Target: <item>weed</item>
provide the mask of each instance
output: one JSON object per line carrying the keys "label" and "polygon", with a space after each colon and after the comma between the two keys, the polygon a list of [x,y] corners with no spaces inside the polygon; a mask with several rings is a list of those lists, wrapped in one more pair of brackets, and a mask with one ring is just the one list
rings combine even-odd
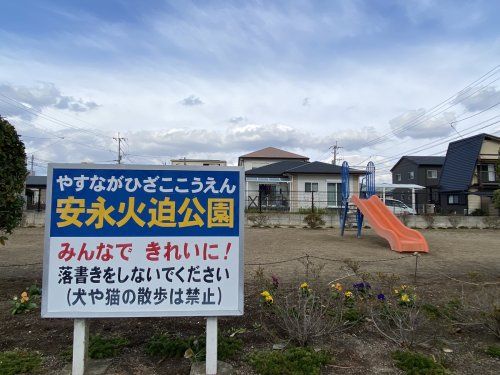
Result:
{"label": "weed", "polygon": [[435,220],[435,216],[434,214],[426,213],[422,215],[427,225],[428,230],[429,229],[433,228]]}
{"label": "weed", "polygon": [[173,337],[169,335],[161,334],[157,334],[152,337],[146,346],[146,353],[151,356],[157,357],[172,358],[181,358],[189,347],[188,340],[182,339],[177,337]]}
{"label": "weed", "polygon": [[42,359],[40,354],[35,352],[31,352],[16,350],[14,351],[10,351],[0,352],[0,374],[5,375],[10,375],[26,373],[31,373],[37,371],[41,365]]}
{"label": "weed", "polygon": [[451,225],[454,229],[457,229],[461,220],[461,218],[460,217],[456,215],[451,215],[453,216],[449,216],[448,219]]}
{"label": "weed", "polygon": [[493,357],[500,358],[500,346],[496,345],[490,345],[492,346],[487,346],[489,347],[485,350],[486,354],[487,354]]}
{"label": "weed", "polygon": [[115,357],[121,350],[125,346],[129,343],[128,340],[120,337],[110,338],[105,338],[99,335],[94,335],[90,337],[89,346],[89,357],[93,359],[101,359]]}
{"label": "weed", "polygon": [[320,374],[321,367],[327,364],[331,361],[330,355],[323,351],[316,352],[312,349],[308,348],[291,348],[284,351],[261,351],[250,354],[248,358],[249,362],[257,373],[264,375],[299,375]]}
{"label": "weed", "polygon": [[431,358],[427,356],[420,353],[409,351],[397,351],[392,353],[392,357],[396,362],[396,366],[402,370],[407,374],[412,375],[420,375],[418,374],[427,375],[435,375],[446,374],[446,370],[441,364],[437,363]]}

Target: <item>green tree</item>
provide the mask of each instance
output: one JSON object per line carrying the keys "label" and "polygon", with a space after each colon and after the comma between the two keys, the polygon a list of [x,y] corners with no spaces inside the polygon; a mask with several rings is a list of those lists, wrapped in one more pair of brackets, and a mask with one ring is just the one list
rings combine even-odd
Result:
{"label": "green tree", "polygon": [[14,127],[4,118],[0,117],[0,244],[5,245],[6,235],[11,233],[21,222],[22,218],[24,201],[24,185],[27,174],[26,163],[26,157],[24,144],[20,139]]}

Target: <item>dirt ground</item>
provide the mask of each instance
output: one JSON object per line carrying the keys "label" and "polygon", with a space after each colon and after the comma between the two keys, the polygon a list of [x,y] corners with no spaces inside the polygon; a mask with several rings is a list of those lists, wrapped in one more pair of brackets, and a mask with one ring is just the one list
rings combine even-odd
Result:
{"label": "dirt ground", "polygon": [[[255,271],[260,265],[269,274],[277,275],[283,280],[294,280],[304,272],[303,262],[307,261],[324,266],[322,274],[328,281],[345,276],[347,272],[343,260],[349,258],[360,262],[361,270],[372,273],[382,272],[399,274],[403,282],[415,282],[415,257],[390,251],[387,242],[369,230],[365,231],[361,239],[357,239],[354,231],[349,231],[341,238],[335,229],[310,230],[299,228],[247,228],[245,232],[245,316],[220,319],[221,329],[246,327],[248,332],[240,336],[244,343],[244,351],[248,352],[254,348],[271,348],[264,334],[252,328],[258,318],[257,303],[258,288],[253,279]],[[10,299],[31,284],[42,283],[43,228],[22,228],[17,230],[0,250],[0,351],[17,348],[40,351],[44,355],[43,373],[59,373],[66,363],[61,353],[72,344],[72,321],[61,319],[41,319],[38,311],[14,316],[10,314]],[[416,284],[424,293],[438,299],[459,292],[460,283],[452,279],[465,280],[474,272],[486,281],[500,282],[500,230],[422,230],[429,243],[430,253],[418,257]],[[144,355],[144,344],[156,332],[181,332],[189,334],[202,334],[204,327],[203,319],[164,318],[160,319],[94,319],[91,324],[91,333],[119,333],[130,341],[119,358],[114,358],[108,374],[189,374],[189,362],[184,359],[156,361]],[[331,339],[331,348],[336,358],[335,365],[325,368],[325,373],[339,374],[398,373],[388,353],[395,349],[375,333],[369,335],[366,328],[363,332],[351,331]],[[453,373],[462,374],[494,374],[500,367],[500,362],[482,354],[481,348],[495,340],[479,331],[468,335],[457,335],[446,338],[447,346],[454,350],[446,359]],[[241,359],[234,362],[237,373],[252,373],[245,361]],[[310,258],[295,259],[306,255]]]}

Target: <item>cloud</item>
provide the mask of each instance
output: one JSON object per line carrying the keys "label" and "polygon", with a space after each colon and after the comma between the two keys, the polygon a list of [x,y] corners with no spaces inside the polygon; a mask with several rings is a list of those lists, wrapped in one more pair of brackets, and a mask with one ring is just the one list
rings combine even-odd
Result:
{"label": "cloud", "polygon": [[235,116],[237,117],[232,117],[227,121],[230,123],[234,124],[238,124],[243,122],[246,121],[246,118],[242,116]]}
{"label": "cloud", "polygon": [[203,105],[204,103],[200,98],[194,95],[190,95],[182,100],[181,103],[182,105],[189,106],[194,106]]}
{"label": "cloud", "polygon": [[310,106],[310,99],[311,98],[307,97],[305,98],[304,98],[302,102],[302,106]]}
{"label": "cloud", "polygon": [[[41,82],[36,85],[31,87],[6,84],[0,84],[0,97],[2,100],[1,105],[2,115],[7,117],[12,116],[20,117],[25,120],[31,120],[38,116],[36,113],[46,108],[54,108],[76,112],[86,112],[98,107],[98,104],[92,101],[88,101],[70,96],[62,95],[61,91],[52,83],[46,82]],[[24,106],[28,107],[34,111],[27,111]]]}
{"label": "cloud", "polygon": [[437,116],[427,115],[426,110],[421,108],[421,109],[407,111],[403,114],[389,121],[391,129],[396,137],[401,138],[410,137],[416,139],[428,139],[447,136],[451,134],[453,130],[450,124],[456,120],[456,114],[453,112],[445,112]]}
{"label": "cloud", "polygon": [[500,103],[500,91],[495,87],[487,87],[468,97],[471,94],[470,89],[462,92],[456,96],[453,102],[455,104],[461,104],[467,111],[472,112],[480,111],[491,107],[496,104]]}

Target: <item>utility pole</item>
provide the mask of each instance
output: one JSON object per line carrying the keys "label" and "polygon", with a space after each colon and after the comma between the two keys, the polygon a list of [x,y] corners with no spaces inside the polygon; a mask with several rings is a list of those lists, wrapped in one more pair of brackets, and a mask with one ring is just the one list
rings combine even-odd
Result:
{"label": "utility pole", "polygon": [[335,165],[337,164],[337,157],[340,149],[342,149],[342,147],[338,146],[338,142],[336,141],[334,146],[332,146],[329,148],[333,150],[333,157],[332,164]]}
{"label": "utility pole", "polygon": [[118,164],[120,164],[122,163],[123,153],[122,155],[121,141],[123,141],[127,139],[123,137],[120,137],[120,133],[119,132],[117,137],[113,137],[114,140],[118,142],[118,156],[117,160],[116,160]]}
{"label": "utility pole", "polygon": [[31,155],[31,160],[30,165],[31,163],[30,171],[30,175],[33,176],[34,174],[34,154]]}

